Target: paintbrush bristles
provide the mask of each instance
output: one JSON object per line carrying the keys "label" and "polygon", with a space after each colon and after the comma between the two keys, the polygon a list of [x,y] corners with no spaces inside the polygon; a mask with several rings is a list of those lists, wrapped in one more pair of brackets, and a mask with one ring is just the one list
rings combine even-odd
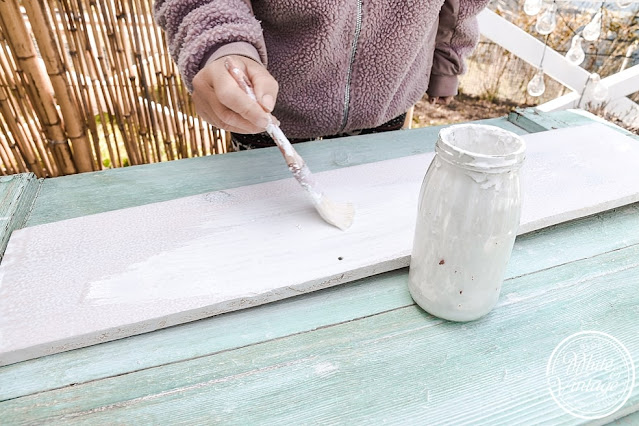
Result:
{"label": "paintbrush bristles", "polygon": [[317,211],[326,222],[342,230],[348,229],[352,224],[354,219],[355,211],[354,205],[350,203],[337,203],[323,196],[320,202],[314,203]]}

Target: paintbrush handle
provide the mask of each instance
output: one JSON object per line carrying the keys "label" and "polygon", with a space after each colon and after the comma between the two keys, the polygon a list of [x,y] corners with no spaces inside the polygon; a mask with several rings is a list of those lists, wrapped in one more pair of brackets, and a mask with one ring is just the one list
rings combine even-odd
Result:
{"label": "paintbrush handle", "polygon": [[253,89],[253,85],[246,75],[235,63],[231,58],[224,58],[224,67],[231,75],[237,84],[250,98],[257,102],[257,98]]}
{"label": "paintbrush handle", "polygon": [[266,127],[266,131],[275,142],[278,147],[285,158],[290,168],[293,165],[300,169],[308,169],[303,158],[299,155],[290,142],[278,126],[271,121]]}
{"label": "paintbrush handle", "polygon": [[[265,130],[269,134],[276,144],[284,157],[287,164],[295,176],[299,180],[298,176],[304,176],[305,183],[299,182],[303,184],[312,185],[314,182],[310,171],[302,157],[297,153],[288,139],[281,130],[278,125],[274,123],[273,117],[269,113],[269,123]],[[227,70],[235,80],[240,88],[254,101],[259,104],[256,97],[252,84],[243,71],[235,65],[231,58],[225,58],[225,66]]]}

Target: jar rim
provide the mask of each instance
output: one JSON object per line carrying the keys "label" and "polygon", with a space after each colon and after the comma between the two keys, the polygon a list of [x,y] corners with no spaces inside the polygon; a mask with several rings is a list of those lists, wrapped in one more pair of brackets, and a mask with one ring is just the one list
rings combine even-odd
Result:
{"label": "jar rim", "polygon": [[468,123],[449,126],[440,130],[436,146],[436,151],[443,159],[465,168],[483,171],[501,171],[516,168],[522,164],[525,157],[526,145],[524,139],[510,131],[494,126],[482,124],[472,124]]}

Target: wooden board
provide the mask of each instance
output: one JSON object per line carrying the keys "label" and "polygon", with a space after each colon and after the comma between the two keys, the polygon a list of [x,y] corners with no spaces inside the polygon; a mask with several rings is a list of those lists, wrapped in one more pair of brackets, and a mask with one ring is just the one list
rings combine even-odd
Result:
{"label": "wooden board", "polygon": [[[44,180],[40,191],[26,225],[32,226],[94,214],[243,186],[290,178],[291,174],[287,167],[282,167],[282,156],[277,147],[199,157],[72,175]],[[296,149],[315,173],[346,167],[409,156],[433,151],[439,130],[445,126],[431,126],[421,128],[347,137],[306,142],[296,144]],[[504,117],[477,121],[477,124],[493,125],[521,135],[534,132],[523,128],[520,124],[514,124]],[[554,117],[568,115],[574,119],[572,126],[587,124],[591,120],[583,119],[573,113],[561,111],[543,115],[547,122],[552,122]]]}
{"label": "wooden board", "polygon": [[[292,179],[223,191],[28,228],[14,233],[0,270],[4,275],[0,291],[0,365],[120,338],[300,294],[404,266],[408,263],[419,185],[432,155],[427,154],[321,173],[317,176],[335,198],[349,199],[358,205],[358,217],[352,229],[343,233],[319,221]],[[639,200],[639,144],[603,126],[595,125],[526,136],[529,154],[524,173],[527,182],[521,233]]]}

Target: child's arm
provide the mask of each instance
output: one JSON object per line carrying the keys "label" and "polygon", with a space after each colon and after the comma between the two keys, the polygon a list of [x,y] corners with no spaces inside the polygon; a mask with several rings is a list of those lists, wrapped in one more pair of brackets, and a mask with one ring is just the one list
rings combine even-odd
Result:
{"label": "child's arm", "polygon": [[261,26],[254,16],[249,0],[155,0],[154,7],[156,21],[165,31],[171,55],[176,62],[187,88],[193,92],[193,100],[199,114],[210,123],[220,128],[239,133],[255,133],[264,131],[268,114],[239,89],[224,67],[223,57],[233,55],[235,60],[252,80],[258,99],[265,110],[270,111],[274,106],[278,89],[277,83],[266,69],[267,56]]}
{"label": "child's arm", "polygon": [[439,25],[429,86],[427,92],[431,98],[447,98],[457,94],[458,84],[458,76],[465,72],[465,58],[474,50],[479,38],[479,31],[476,16],[487,4],[489,0],[446,0],[440,12],[439,19]]}

